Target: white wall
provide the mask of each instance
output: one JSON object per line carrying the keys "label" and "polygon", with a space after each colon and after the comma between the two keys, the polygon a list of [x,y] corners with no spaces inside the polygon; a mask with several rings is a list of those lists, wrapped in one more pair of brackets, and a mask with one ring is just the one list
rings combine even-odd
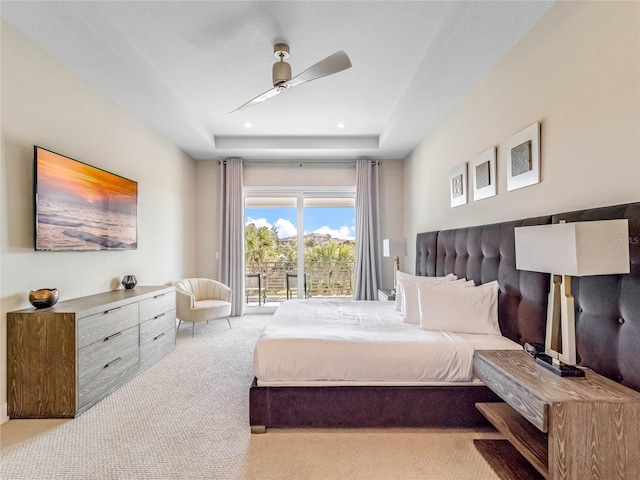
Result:
{"label": "white wall", "polygon": [[[0,297],[2,301],[0,323],[0,403],[2,420],[6,414],[6,312],[30,306],[27,295],[31,289],[57,287],[62,300],[120,288],[119,281],[124,274],[135,274],[141,284],[167,284],[176,279],[192,274],[195,270],[195,161],[161,138],[135,118],[29,40],[7,23],[1,22],[1,86],[2,108],[0,173],[1,249]],[[138,249],[134,251],[86,252],[35,252],[33,233],[33,148],[34,144],[132,179],[138,181]]]}
{"label": "white wall", "polygon": [[[246,162],[243,174],[245,186],[291,187],[300,186],[327,187],[355,185],[355,164],[330,162],[323,166],[320,162],[302,161],[302,167],[299,163],[277,162],[262,164]],[[198,161],[197,168],[198,226],[198,275],[217,278],[217,261],[214,256],[219,247],[218,230],[219,218],[217,214],[219,203],[218,195],[219,167],[215,161]],[[399,238],[403,229],[403,218],[401,214],[403,207],[403,162],[399,160],[386,160],[382,162],[380,180],[381,214],[381,238]],[[393,259],[383,259],[383,277],[386,286],[391,288]]]}
{"label": "white wall", "polygon": [[218,261],[215,256],[219,250],[220,200],[219,196],[220,168],[216,161],[196,161],[196,174],[197,220],[197,232],[196,249],[197,263],[195,275],[204,278],[218,279]]}
{"label": "white wall", "polygon": [[[640,2],[558,2],[523,38],[431,135],[407,158],[405,168],[405,231],[410,243],[411,258],[403,270],[413,272],[415,259],[415,236],[418,232],[495,222],[640,200]],[[498,196],[454,208],[449,207],[449,173],[452,167],[469,160],[491,146],[498,146]],[[506,182],[505,142],[508,138],[534,122],[541,122],[541,183],[507,193]]]}
{"label": "white wall", "polygon": [[[404,210],[404,161],[396,161],[384,160],[381,171],[380,182],[380,218],[381,240],[388,238],[398,240],[404,239],[404,219],[402,213]],[[393,279],[395,274],[393,270],[393,258],[388,258],[382,257],[382,288],[393,288]],[[408,257],[399,257],[401,269],[405,270],[408,265]],[[411,251],[410,243],[407,250]]]}

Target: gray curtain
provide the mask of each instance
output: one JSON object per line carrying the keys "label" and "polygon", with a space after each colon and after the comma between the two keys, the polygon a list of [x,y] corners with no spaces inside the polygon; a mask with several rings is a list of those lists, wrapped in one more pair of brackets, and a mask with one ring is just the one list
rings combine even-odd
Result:
{"label": "gray curtain", "polygon": [[241,158],[230,158],[220,163],[220,203],[221,207],[220,238],[220,252],[218,276],[219,280],[231,288],[232,292],[232,301],[231,316],[241,316],[245,313],[244,294],[244,216],[243,183],[243,166]]}
{"label": "gray curtain", "polygon": [[354,300],[377,300],[377,291],[381,283],[380,266],[381,262],[380,251],[378,167],[377,163],[370,160],[359,159],[356,163],[356,250]]}

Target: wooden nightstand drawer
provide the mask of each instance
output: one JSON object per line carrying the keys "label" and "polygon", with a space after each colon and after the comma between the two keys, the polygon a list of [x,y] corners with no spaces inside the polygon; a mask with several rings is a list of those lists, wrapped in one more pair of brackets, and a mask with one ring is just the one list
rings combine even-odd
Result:
{"label": "wooden nightstand drawer", "polygon": [[474,374],[486,385],[519,413],[528,420],[542,432],[548,432],[548,405],[543,399],[536,396],[535,392],[511,378],[506,371],[497,368],[489,361],[485,357],[474,355],[473,363],[474,369]]}

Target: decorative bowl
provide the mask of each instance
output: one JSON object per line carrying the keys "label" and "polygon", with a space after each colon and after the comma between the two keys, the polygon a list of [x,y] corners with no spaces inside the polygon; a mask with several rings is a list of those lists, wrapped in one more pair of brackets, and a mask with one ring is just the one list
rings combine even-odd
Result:
{"label": "decorative bowl", "polygon": [[59,294],[57,288],[43,289],[33,290],[29,292],[29,301],[34,307],[38,309],[51,307],[56,304],[59,298]]}
{"label": "decorative bowl", "polygon": [[126,275],[122,278],[121,282],[125,289],[132,289],[136,286],[137,282],[137,278],[133,275]]}

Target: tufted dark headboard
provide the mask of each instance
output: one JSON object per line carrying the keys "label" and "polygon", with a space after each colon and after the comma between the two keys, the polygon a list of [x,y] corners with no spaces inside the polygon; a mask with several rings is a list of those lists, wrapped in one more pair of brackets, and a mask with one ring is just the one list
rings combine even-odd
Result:
{"label": "tufted dark headboard", "polygon": [[568,222],[625,218],[629,219],[631,273],[627,275],[614,275],[574,278],[572,284],[576,313],[576,332],[579,363],[599,373],[640,391],[640,202],[533,218],[496,224],[422,233],[418,234],[416,245],[416,276],[443,276],[450,273],[473,280],[478,284],[498,280],[500,287],[498,311],[501,330],[504,335],[519,343],[531,342],[544,343],[547,297],[549,289],[549,274],[515,270],[514,227],[554,223],[564,219]]}

